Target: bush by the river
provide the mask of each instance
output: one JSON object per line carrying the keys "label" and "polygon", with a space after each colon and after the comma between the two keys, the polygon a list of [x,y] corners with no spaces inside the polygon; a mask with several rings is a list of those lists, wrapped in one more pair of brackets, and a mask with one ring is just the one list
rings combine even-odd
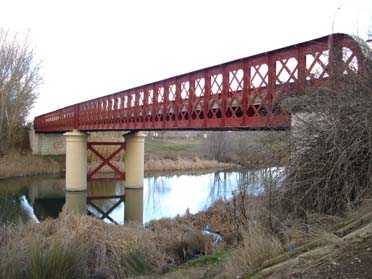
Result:
{"label": "bush by the river", "polygon": [[[48,219],[40,223],[33,223],[6,225],[0,226],[0,278],[128,278],[163,274],[178,265],[206,255],[212,255],[212,257],[205,260],[227,261],[222,257],[213,256],[223,254],[230,249],[235,249],[234,256],[236,260],[220,266],[216,270],[222,274],[240,273],[242,269],[246,272],[256,270],[266,257],[276,255],[282,251],[282,246],[278,238],[260,221],[258,211],[260,207],[261,201],[245,197],[241,197],[229,202],[218,201],[207,211],[194,215],[187,215],[170,219],[163,219],[151,222],[145,226],[132,223],[121,226],[108,224],[89,216],[79,216],[64,212],[56,219]],[[212,232],[218,232],[222,237],[222,241],[216,239],[214,234],[205,233],[206,226]],[[239,258],[241,267],[238,271],[234,266]],[[244,208],[246,213],[240,212]],[[226,266],[227,270],[222,270]]]}

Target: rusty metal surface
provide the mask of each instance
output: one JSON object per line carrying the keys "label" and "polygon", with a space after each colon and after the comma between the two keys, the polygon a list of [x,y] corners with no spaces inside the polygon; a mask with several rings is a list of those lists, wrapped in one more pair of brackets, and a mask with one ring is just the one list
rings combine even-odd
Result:
{"label": "rusty metal surface", "polygon": [[120,130],[182,130],[203,129],[208,130],[231,129],[264,129],[269,128],[284,129],[290,127],[290,115],[281,106],[281,100],[284,94],[303,94],[307,88],[328,87],[331,83],[336,71],[346,74],[351,72],[362,73],[365,65],[365,57],[359,43],[350,36],[343,34],[335,34],[328,36],[218,65],[141,86],[73,105],[36,117],[34,121],[35,132],[62,132],[74,129],[85,131]]}

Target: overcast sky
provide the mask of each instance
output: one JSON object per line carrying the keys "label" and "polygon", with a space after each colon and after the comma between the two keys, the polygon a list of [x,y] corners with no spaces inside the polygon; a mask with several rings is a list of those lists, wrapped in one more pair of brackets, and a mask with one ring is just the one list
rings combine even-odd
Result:
{"label": "overcast sky", "polygon": [[109,0],[104,1],[86,0],[0,0],[0,27],[22,33],[30,31],[30,42],[35,47],[38,59],[42,61],[42,75],[45,82],[39,90],[39,97],[29,118],[78,102],[94,98],[187,72],[228,61],[327,35],[333,31],[357,35],[366,40],[368,31],[372,29],[372,0],[339,1],[335,0],[292,0],[272,1],[258,0],[254,1],[242,0],[168,0],[129,1]]}

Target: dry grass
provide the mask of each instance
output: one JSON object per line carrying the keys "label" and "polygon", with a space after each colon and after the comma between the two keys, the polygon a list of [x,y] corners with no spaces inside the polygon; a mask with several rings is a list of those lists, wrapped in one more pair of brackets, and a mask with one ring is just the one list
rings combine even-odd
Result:
{"label": "dry grass", "polygon": [[0,178],[5,178],[10,177],[31,175],[60,173],[62,170],[61,164],[54,160],[45,157],[35,156],[28,153],[24,154],[20,154],[15,151],[0,158]]}
{"label": "dry grass", "polygon": [[[297,247],[306,241],[318,238],[330,238],[327,230],[331,230],[329,223],[336,223],[341,220],[319,215],[309,219],[312,223],[305,224],[289,219],[274,230],[269,225],[266,204],[267,197],[253,197],[241,194],[228,201],[218,201],[206,211],[193,215],[188,214],[171,219],[167,218],[151,222],[145,227],[132,223],[121,226],[110,225],[87,216],[75,216],[63,212],[57,220],[47,220],[39,224],[23,224],[0,227],[0,278],[91,278],[92,274],[104,274],[105,278],[161,277],[168,278],[237,278],[260,270],[264,261],[274,257],[286,251],[289,243]],[[202,233],[207,223],[210,231],[220,234],[224,239],[217,244],[213,237]],[[193,264],[194,257],[200,257],[197,264]],[[59,272],[58,277],[53,271]],[[212,261],[213,255],[217,255]]]}
{"label": "dry grass", "polygon": [[[159,272],[167,263],[167,255],[163,253],[154,241],[155,234],[134,224],[119,227],[107,224],[90,217],[69,215],[63,213],[57,220],[48,220],[40,224],[29,224],[13,227],[3,228],[1,233],[3,237],[0,250],[2,260],[0,264],[0,278],[12,278],[16,272],[23,278],[32,278],[31,274],[44,271],[32,271],[39,269],[38,264],[46,263],[44,257],[49,256],[49,261],[55,265],[53,257],[61,257],[61,253],[55,253],[54,248],[63,247],[70,247],[70,252],[78,254],[80,265],[78,278],[88,278],[89,274],[97,272],[103,272],[115,278],[125,278],[129,276],[152,272]],[[39,278],[56,278],[51,270],[48,276]],[[72,264],[77,262],[70,262],[68,268],[73,268]],[[40,255],[40,250],[45,252]],[[57,265],[53,270],[58,270]],[[65,257],[73,257],[74,254]]]}
{"label": "dry grass", "polygon": [[[123,132],[92,132],[89,136],[88,141],[91,142],[120,142],[120,143],[124,142],[123,135],[122,137]],[[118,147],[116,146],[97,146],[99,145],[93,147],[106,158],[112,154]],[[101,160],[92,152],[88,150],[87,156],[88,156],[87,160],[89,164],[96,165],[100,164]],[[114,164],[118,164],[120,165],[124,160],[124,153],[122,150],[116,157],[111,160]],[[110,170],[107,170],[107,171],[103,170],[103,172],[106,172]]]}
{"label": "dry grass", "polygon": [[189,170],[212,169],[218,169],[232,167],[234,166],[234,164],[226,163],[222,163],[215,160],[209,160],[201,159],[196,155],[190,158],[188,157],[177,157],[179,156],[171,157],[163,157],[163,158],[156,156],[148,156],[145,161],[145,171],[164,171],[185,170]]}
{"label": "dry grass", "polygon": [[[146,148],[145,165],[145,171],[167,171],[186,170],[217,169],[226,168],[234,166],[234,164],[220,162],[213,160],[202,159],[196,155],[177,155],[200,143],[199,142],[193,143],[180,141],[174,142],[170,141],[158,142],[150,142],[145,143]],[[105,132],[103,133],[94,133],[90,134],[89,139],[90,142],[96,141],[101,142],[124,142],[121,133],[115,132]],[[102,161],[92,152],[88,152],[88,170],[90,171],[96,168]],[[124,160],[124,152],[120,152],[111,162],[122,171],[125,167]],[[104,146],[94,146],[98,151],[106,157],[107,157],[118,147]],[[108,173],[112,172],[112,168],[105,166],[99,171],[102,173]]]}
{"label": "dry grass", "polygon": [[58,219],[45,221],[40,224],[30,223],[22,225],[4,226],[0,229],[0,278],[87,278],[91,275],[98,272],[106,274],[110,278],[126,278],[154,273],[160,273],[169,269],[174,263],[181,262],[196,255],[210,253],[213,249],[213,240],[209,237],[201,234],[199,230],[191,224],[183,226],[175,223],[169,228],[148,229],[133,223],[122,226],[111,225],[87,216],[77,216],[63,212]]}
{"label": "dry grass", "polygon": [[242,239],[239,247],[233,250],[230,256],[226,261],[224,265],[224,269],[220,277],[225,278],[241,278],[242,275],[255,272],[261,269],[264,261],[279,255],[283,252],[283,248],[279,238],[267,231],[259,224],[252,223],[250,229],[241,232]]}
{"label": "dry grass", "polygon": [[[169,171],[185,171],[190,170],[194,171],[198,170],[219,169],[224,169],[233,167],[236,164],[218,162],[214,160],[201,159],[197,156],[189,157],[181,157],[177,156],[173,157],[161,157],[153,155],[151,156],[146,156],[145,160],[144,169],[146,172]],[[114,165],[120,170],[125,170],[125,162],[116,160],[110,162]],[[93,160],[88,163],[88,173],[95,169],[101,162],[94,161],[94,157]],[[103,174],[113,173],[112,169],[106,165],[98,172]]]}
{"label": "dry grass", "polygon": [[89,135],[89,142],[123,142],[124,140],[123,136],[123,132],[91,132]]}
{"label": "dry grass", "polygon": [[[240,258],[243,269],[239,269],[238,273],[256,268],[263,259],[276,253],[277,238],[267,229],[266,222],[261,222],[262,217],[259,213],[262,202],[259,198],[239,197],[234,201],[226,202],[218,201],[208,210],[195,215],[187,215],[171,219],[163,219],[151,222],[145,227],[131,223],[121,226],[110,225],[87,216],[76,216],[63,212],[57,220],[47,220],[39,224],[32,223],[0,227],[0,278],[88,278],[95,273],[105,274],[109,278],[127,278],[131,277],[161,274],[176,266],[196,257],[207,255],[223,249],[234,249],[233,256]],[[223,242],[216,243],[212,235],[201,233],[207,223],[211,232],[216,232],[223,236]],[[212,268],[208,274],[216,276],[216,268]],[[181,273],[172,272],[176,277]],[[253,249],[254,254],[250,254],[249,249]],[[232,265],[227,265],[228,268],[236,267]],[[237,258],[230,263],[237,262]],[[59,277],[54,272],[59,272]]]}

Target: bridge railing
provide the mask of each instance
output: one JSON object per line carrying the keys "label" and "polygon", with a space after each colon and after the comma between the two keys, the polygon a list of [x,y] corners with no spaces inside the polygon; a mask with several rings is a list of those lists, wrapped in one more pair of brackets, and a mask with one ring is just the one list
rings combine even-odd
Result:
{"label": "bridge railing", "polygon": [[364,72],[365,58],[358,42],[348,35],[342,34],[334,34],[329,36],[229,62],[123,91],[70,106],[36,117],[34,123],[35,132],[60,132],[76,129],[85,131],[104,130],[208,129],[237,129],[288,128],[290,124],[290,115],[281,107],[282,95],[304,94],[307,88],[313,88],[330,86],[337,71],[343,74]]}

